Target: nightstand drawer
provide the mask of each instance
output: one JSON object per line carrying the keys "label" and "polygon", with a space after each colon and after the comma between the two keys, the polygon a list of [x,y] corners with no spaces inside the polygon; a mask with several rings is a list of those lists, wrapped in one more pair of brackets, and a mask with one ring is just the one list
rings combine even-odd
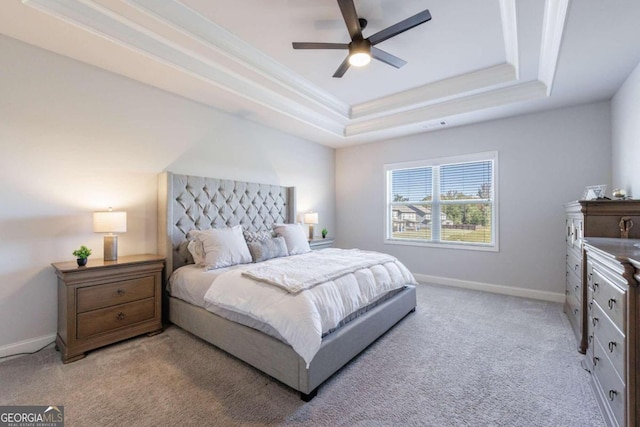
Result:
{"label": "nightstand drawer", "polygon": [[113,330],[136,323],[155,318],[155,300],[151,298],[145,300],[139,301],[79,314],[77,317],[77,338],[86,338],[104,332]]}
{"label": "nightstand drawer", "polygon": [[154,295],[155,280],[154,275],[140,278],[118,282],[111,284],[79,288],[77,292],[77,312],[80,313],[130,302],[153,297]]}

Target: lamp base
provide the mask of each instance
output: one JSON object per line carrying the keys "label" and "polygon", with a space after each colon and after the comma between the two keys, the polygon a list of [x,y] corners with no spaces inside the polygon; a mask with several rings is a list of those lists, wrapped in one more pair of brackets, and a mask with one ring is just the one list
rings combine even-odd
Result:
{"label": "lamp base", "polygon": [[313,224],[309,224],[309,234],[308,238],[310,241],[313,240],[314,234],[314,229]]}
{"label": "lamp base", "polygon": [[112,234],[104,236],[104,255],[103,257],[104,261],[116,261],[118,257],[117,252],[118,240],[118,236]]}

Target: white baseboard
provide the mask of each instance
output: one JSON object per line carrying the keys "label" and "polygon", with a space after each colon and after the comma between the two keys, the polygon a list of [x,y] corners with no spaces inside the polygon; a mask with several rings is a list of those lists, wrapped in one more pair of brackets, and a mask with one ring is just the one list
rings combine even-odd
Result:
{"label": "white baseboard", "polygon": [[[0,347],[0,357],[3,357],[21,353],[32,353],[54,342],[56,338],[56,333],[47,335],[26,340],[10,344]],[[10,360],[11,356],[4,359],[0,359],[0,362]]]}
{"label": "white baseboard", "polygon": [[566,296],[562,293],[559,293],[522,288],[499,285],[455,279],[421,274],[413,274],[418,282],[435,284],[475,290],[505,295],[521,297],[554,302],[564,302]]}

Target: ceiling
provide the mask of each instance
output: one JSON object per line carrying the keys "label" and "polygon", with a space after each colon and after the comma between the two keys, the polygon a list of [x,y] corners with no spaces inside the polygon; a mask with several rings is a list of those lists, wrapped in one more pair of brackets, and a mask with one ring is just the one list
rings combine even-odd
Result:
{"label": "ceiling", "polygon": [[611,97],[640,60],[640,2],[636,0],[493,0],[482,1],[440,0],[354,0],[358,15],[368,20],[365,37],[428,8],[433,19],[376,46],[409,62],[399,70],[375,60],[364,68],[351,67],[341,79],[331,77],[347,54],[341,50],[292,50],[291,41],[349,43],[349,37],[336,0],[3,0],[0,10],[0,33],[237,115],[334,148],[559,107],[607,99]]}

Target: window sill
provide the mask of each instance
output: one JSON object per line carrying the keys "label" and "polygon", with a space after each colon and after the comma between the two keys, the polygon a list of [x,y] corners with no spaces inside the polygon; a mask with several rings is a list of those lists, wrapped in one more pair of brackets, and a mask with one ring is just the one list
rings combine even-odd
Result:
{"label": "window sill", "polygon": [[497,244],[495,245],[465,244],[458,244],[451,242],[442,243],[436,242],[427,242],[415,240],[395,239],[385,239],[384,244],[398,245],[409,246],[430,247],[444,249],[469,250],[474,251],[499,252],[499,248]]}

